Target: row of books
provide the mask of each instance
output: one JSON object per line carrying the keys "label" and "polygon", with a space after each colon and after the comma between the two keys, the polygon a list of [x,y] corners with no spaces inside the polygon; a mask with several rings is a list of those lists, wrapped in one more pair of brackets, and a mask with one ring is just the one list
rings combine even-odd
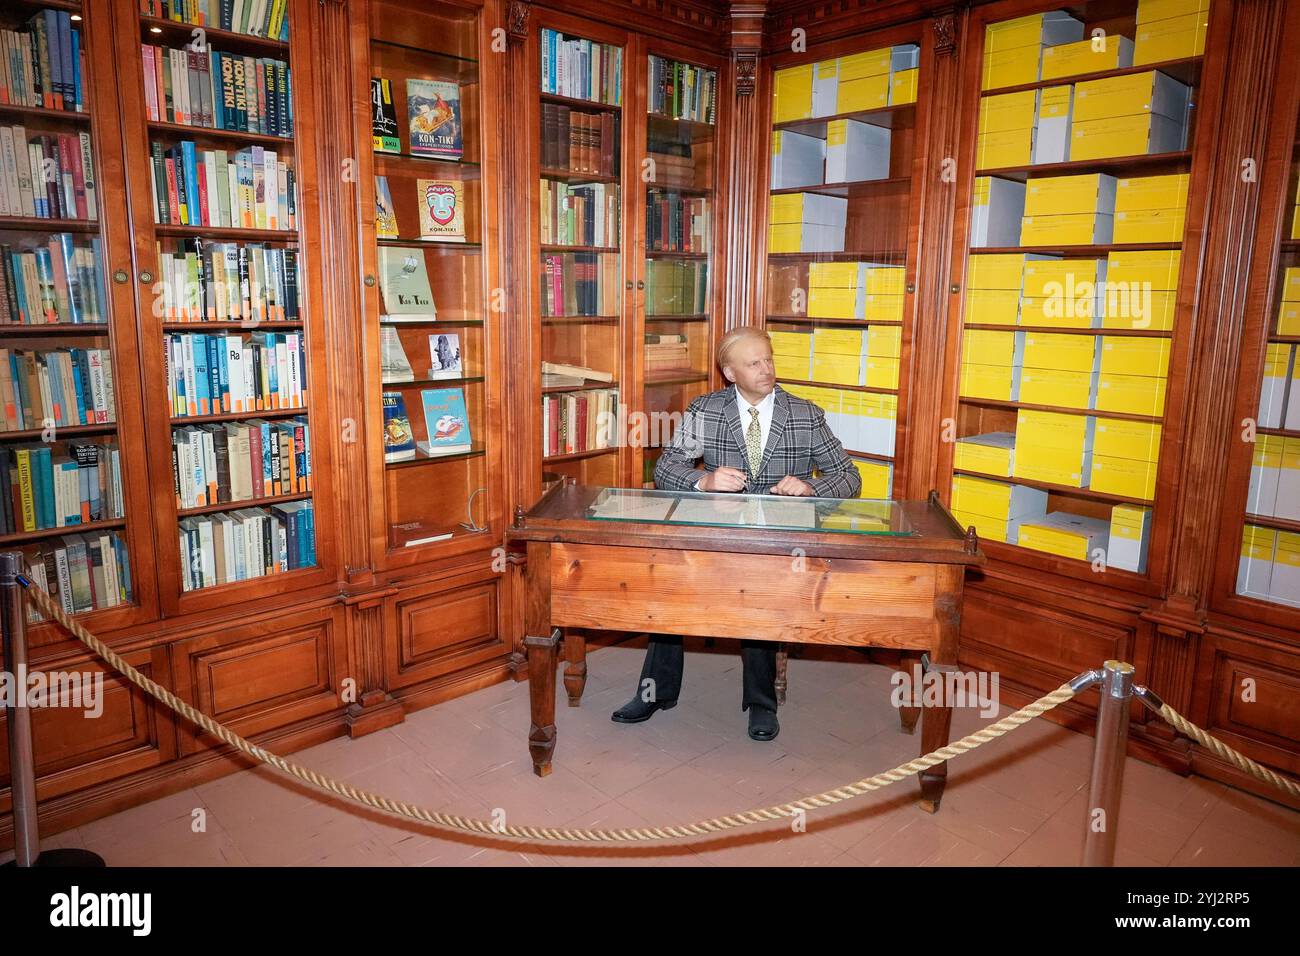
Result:
{"label": "row of books", "polygon": [[246,422],[213,423],[172,429],[172,458],[174,486],[178,508],[190,508],[306,492],[310,490],[311,462],[310,433],[306,416],[280,421],[251,420]]}
{"label": "row of books", "polygon": [[162,318],[169,322],[232,321],[296,321],[300,318],[299,305],[297,250],[258,244],[214,242],[200,238],[158,242],[159,277]]}
{"label": "row of books", "polygon": [[690,362],[688,340],[685,334],[675,333],[647,333],[644,337],[644,367],[647,372],[674,370],[689,368]]}
{"label": "row of books", "polygon": [[686,196],[679,192],[657,188],[649,188],[646,197],[646,244],[648,250],[696,253],[709,252],[711,233],[711,214],[709,200],[703,197]]}
{"label": "row of books", "polygon": [[606,247],[619,245],[620,187],[615,184],[596,184],[576,186],[548,180],[541,180],[541,243],[548,244]]}
{"label": "row of books", "polygon": [[[407,78],[405,82],[407,113],[408,144],[410,153],[445,160],[460,160],[463,155],[463,125],[461,109],[461,91],[457,82],[416,78]],[[374,151],[384,153],[401,153],[401,144],[391,83],[388,78],[371,77],[372,143]]]}
{"label": "row of books", "polygon": [[103,260],[100,240],[96,235],[83,244],[76,243],[70,233],[51,234],[45,246],[16,250],[8,245],[0,245],[0,324],[9,325],[19,324],[40,325],[52,323],[105,324],[109,318],[103,283]]}
{"label": "row of books", "polygon": [[543,167],[595,174],[603,176],[618,176],[621,162],[620,115],[606,111],[590,113],[558,104],[542,103],[542,124],[541,163]]}
{"label": "row of books", "polygon": [[621,104],[622,57],[623,52],[621,47],[569,36],[554,30],[542,28],[540,41],[541,59],[541,88],[543,93],[615,105]]}
{"label": "row of books", "polygon": [[288,0],[140,0],[140,14],[151,17],[274,39],[287,42],[289,37]]}
{"label": "row of books", "polygon": [[249,508],[208,516],[193,516],[180,520],[178,534],[182,572],[182,590],[187,591],[314,566],[316,562],[314,512],[310,501],[293,501],[267,507]]}
{"label": "row of books", "polygon": [[619,314],[622,291],[619,255],[610,253],[542,254],[542,272],[541,311],[543,316],[615,316]]}
{"label": "row of books", "polygon": [[0,30],[0,103],[80,112],[84,112],[79,30],[73,28],[69,11],[45,9],[28,19],[25,30]]}
{"label": "row of books", "polygon": [[70,441],[54,444],[47,443],[4,447],[0,451],[0,533],[13,534],[119,518],[124,516],[120,452],[115,444]]}
{"label": "row of books", "polygon": [[[132,601],[132,589],[126,543],[113,532],[67,534],[23,550],[23,559],[29,578],[52,597],[68,615],[110,608]],[[33,603],[28,602],[28,623],[39,622],[43,617]]]}
{"label": "row of books", "polygon": [[242,334],[171,333],[167,337],[168,398],[175,417],[228,413],[244,413],[303,407],[306,403],[306,353],[300,333],[254,332],[246,339]]}
{"label": "row of books", "polygon": [[544,456],[554,456],[612,447],[617,439],[618,391],[615,387],[544,395],[542,399],[542,439]]}
{"label": "row of books", "polygon": [[648,59],[649,112],[659,115],[701,123],[714,124],[716,117],[717,76],[715,71],[651,55]]}
{"label": "row of books", "polygon": [[97,190],[90,135],[86,133],[39,134],[29,137],[24,126],[0,126],[0,215],[21,216],[55,219],[97,220]]}
{"label": "row of books", "polygon": [[199,150],[193,141],[184,140],[165,150],[161,142],[152,142],[151,181],[157,203],[154,221],[160,224],[267,229],[293,231],[296,224],[295,173],[289,161],[260,146],[252,146],[231,154],[224,150]]}
{"label": "row of books", "polygon": [[415,459],[418,452],[427,457],[464,453],[472,450],[472,436],[463,389],[459,388],[423,389],[420,394],[427,439],[417,440],[407,411],[403,394],[399,392],[383,392],[381,397],[384,417],[384,450],[386,463]]}
{"label": "row of books", "polygon": [[[427,336],[430,360],[429,366],[421,366],[419,378],[432,380],[461,378],[465,375],[459,337],[457,333],[441,332]],[[416,381],[417,376],[404,347],[398,327],[384,324],[381,328],[381,376],[384,384]]]}
{"label": "row of books", "polygon": [[[458,180],[435,180],[419,178],[414,181],[419,218],[420,239],[464,242],[466,238],[464,211],[465,182]],[[375,221],[377,238],[401,239],[395,205],[387,176],[379,175],[375,177],[376,191]]]}
{"label": "row of books", "polygon": [[283,60],[219,52],[210,48],[200,51],[142,44],[142,64],[146,109],[151,121],[287,137],[293,134],[292,77],[290,65]]}
{"label": "row of books", "polygon": [[647,314],[654,316],[687,315],[700,315],[708,312],[708,262],[703,260],[688,261],[652,259],[646,261],[646,280],[645,300]]}
{"label": "row of books", "polygon": [[5,432],[61,426],[103,424],[115,421],[115,394],[111,352],[107,349],[73,348],[35,351],[0,349],[0,399],[4,406]]}

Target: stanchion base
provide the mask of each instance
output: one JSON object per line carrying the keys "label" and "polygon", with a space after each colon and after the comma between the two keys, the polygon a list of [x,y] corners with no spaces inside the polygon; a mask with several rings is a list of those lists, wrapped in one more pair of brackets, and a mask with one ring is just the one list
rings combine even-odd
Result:
{"label": "stanchion base", "polygon": [[[40,853],[35,862],[35,867],[50,868],[94,868],[107,867],[104,859],[97,854],[87,850],[75,848],[61,848],[48,850]],[[2,865],[6,868],[16,868],[16,861],[11,861]]]}

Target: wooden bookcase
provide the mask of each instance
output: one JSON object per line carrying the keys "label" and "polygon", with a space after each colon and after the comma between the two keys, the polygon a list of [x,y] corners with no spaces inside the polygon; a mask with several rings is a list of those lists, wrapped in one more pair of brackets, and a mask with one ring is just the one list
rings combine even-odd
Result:
{"label": "wooden bookcase", "polygon": [[[806,53],[783,52],[774,56],[768,144],[766,265],[758,298],[767,331],[774,335],[778,380],[785,388],[822,406],[837,436],[863,473],[863,498],[888,498],[906,488],[908,413],[917,300],[915,279],[920,255],[921,179],[926,153],[923,113],[927,78],[922,58],[923,32],[917,23],[810,47]],[[785,210],[794,202],[805,204],[828,197],[842,207],[843,235],[821,251],[805,251],[809,237],[781,234],[815,212]]]}
{"label": "wooden bookcase", "polygon": [[[473,6],[380,1],[367,4],[368,21],[354,26],[365,31],[366,68],[356,75],[368,103],[373,95],[372,78],[388,82],[397,143],[373,143],[372,116],[354,135],[371,146],[359,164],[365,285],[365,372],[367,457],[371,486],[384,492],[371,498],[372,551],[377,569],[397,569],[489,547],[499,535],[503,505],[499,479],[501,299],[496,222],[499,154],[485,149],[485,103],[494,103],[497,87],[490,70],[481,67],[490,39],[483,11]],[[408,91],[410,81],[434,81],[438,92],[456,86],[460,150],[433,154],[412,146]],[[420,446],[436,423],[425,421],[424,393],[447,389],[460,392],[470,435],[469,449],[430,453]],[[386,273],[402,266],[402,259],[420,264],[432,293],[433,307],[410,314],[385,301]],[[449,184],[461,208],[463,236],[429,237],[421,227],[431,188],[445,195]],[[386,460],[384,395],[401,396],[416,448],[404,459]],[[409,380],[394,380],[384,361],[384,336],[395,337],[410,368]],[[386,186],[396,220],[396,235],[381,235],[377,209],[381,182]],[[459,368],[433,369],[440,347],[445,356],[459,350]],[[449,538],[408,546],[403,541],[451,533]]]}

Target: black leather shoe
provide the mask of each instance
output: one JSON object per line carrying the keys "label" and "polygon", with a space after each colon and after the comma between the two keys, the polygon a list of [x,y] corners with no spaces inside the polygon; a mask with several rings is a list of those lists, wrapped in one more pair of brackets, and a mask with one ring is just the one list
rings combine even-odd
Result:
{"label": "black leather shoe", "polygon": [[767,741],[774,739],[778,735],[780,727],[776,713],[762,706],[754,705],[749,708],[748,733],[752,740]]}
{"label": "black leather shoe", "polygon": [[645,702],[638,695],[611,715],[611,719],[616,722],[627,723],[638,723],[647,720],[658,710],[667,710],[676,706],[678,700]]}

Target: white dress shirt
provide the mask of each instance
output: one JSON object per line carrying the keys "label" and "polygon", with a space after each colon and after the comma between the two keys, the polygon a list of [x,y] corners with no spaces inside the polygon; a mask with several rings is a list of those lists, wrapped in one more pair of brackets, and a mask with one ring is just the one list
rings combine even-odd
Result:
{"label": "white dress shirt", "polygon": [[[773,417],[775,388],[771,391],[756,405],[751,406],[749,402],[741,395],[737,387],[733,384],[732,389],[735,394],[735,399],[741,426],[742,435],[746,435],[752,418],[750,408],[757,408],[760,431],[760,447],[765,450],[771,430],[771,425]],[[695,490],[700,490],[699,481],[696,481]]]}

